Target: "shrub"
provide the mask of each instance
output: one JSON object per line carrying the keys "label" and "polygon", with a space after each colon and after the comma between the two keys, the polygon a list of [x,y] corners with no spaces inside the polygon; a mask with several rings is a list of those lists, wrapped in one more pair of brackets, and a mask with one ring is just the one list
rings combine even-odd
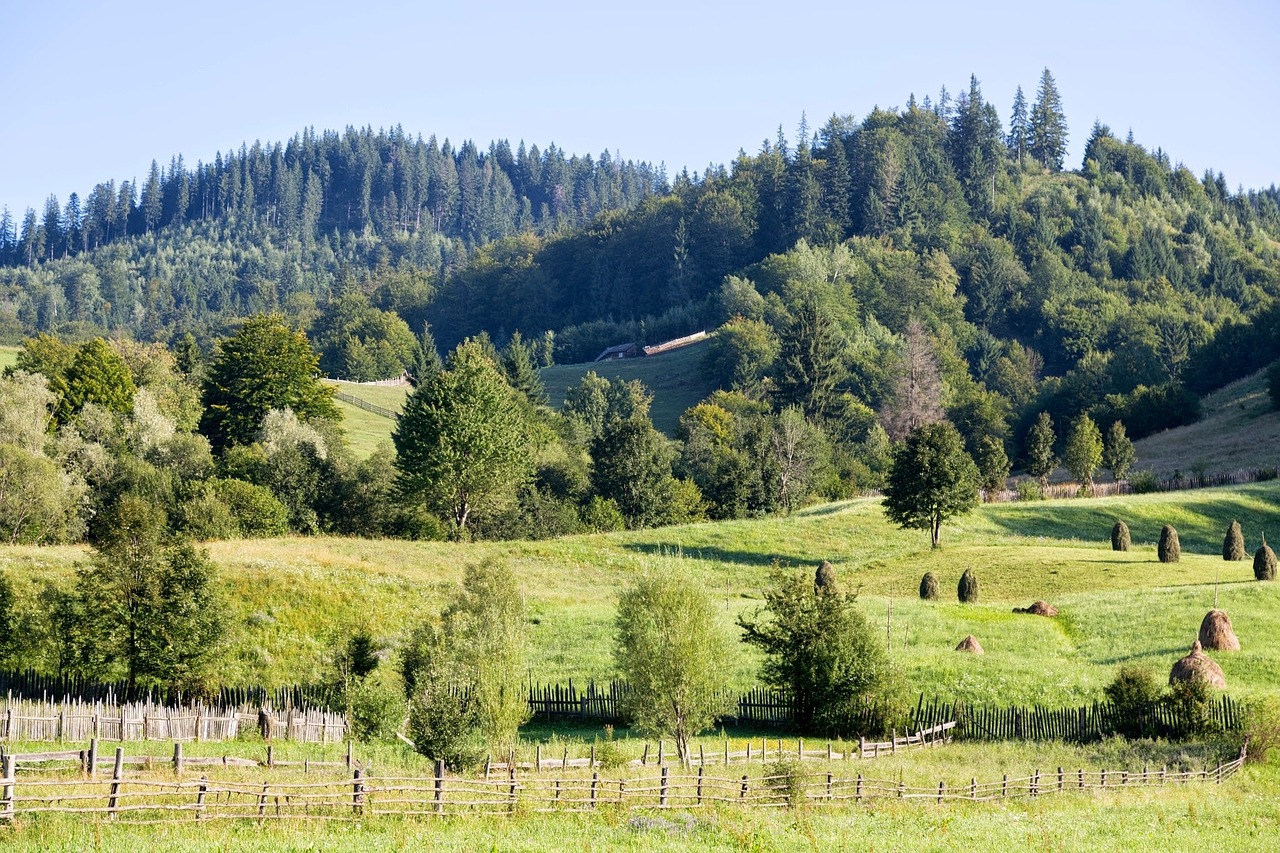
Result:
{"label": "shrub", "polygon": [[1162,528],[1158,546],[1158,558],[1161,563],[1174,563],[1180,560],[1180,544],[1176,529],[1171,525],[1166,525]]}
{"label": "shrub", "polygon": [[1044,495],[1043,490],[1038,481],[1027,479],[1018,481],[1016,490],[1019,501],[1023,501],[1044,500]]}
{"label": "shrub", "polygon": [[248,538],[280,536],[288,533],[288,523],[289,515],[287,507],[267,488],[237,479],[215,479],[209,481],[213,494],[226,505],[235,519],[242,534]]}
{"label": "shrub", "polygon": [[1255,578],[1260,581],[1269,581],[1275,579],[1277,570],[1277,558],[1275,553],[1267,544],[1264,535],[1259,549],[1255,552],[1253,566]]}
{"label": "shrub", "polygon": [[614,727],[610,725],[604,725],[604,741],[597,739],[595,743],[595,757],[601,768],[607,770],[614,770],[625,766],[627,762],[625,755],[614,739]]}
{"label": "shrub", "polygon": [[1280,747],[1280,700],[1272,695],[1252,700],[1245,709],[1244,735],[1248,742],[1246,760],[1253,762],[1265,762],[1270,751]]}
{"label": "shrub", "polygon": [[1186,680],[1175,681],[1170,687],[1164,701],[1173,712],[1174,727],[1172,733],[1173,737],[1186,738],[1200,736],[1214,731],[1217,727],[1213,720],[1209,710],[1213,698],[1212,689],[1204,678],[1196,677]]}
{"label": "shrub", "polygon": [[360,680],[350,690],[349,702],[351,710],[350,725],[353,736],[360,741],[391,740],[404,721],[406,712],[406,704],[399,691],[370,678]]}
{"label": "shrub", "polygon": [[1126,523],[1122,520],[1118,520],[1113,527],[1111,533],[1111,542],[1113,551],[1129,551],[1131,544],[1130,532]]}
{"label": "shrub", "polygon": [[933,572],[926,572],[922,578],[919,589],[920,598],[924,600],[937,600],[939,593],[938,581]]}
{"label": "shrub", "polygon": [[1223,546],[1223,559],[1229,561],[1243,560],[1246,554],[1244,540],[1239,522],[1233,519],[1225,536]]}
{"label": "shrub", "polygon": [[581,518],[583,526],[592,532],[611,532],[625,529],[626,521],[614,499],[593,496],[581,512]]}
{"label": "shrub", "polygon": [[474,705],[448,679],[425,679],[410,705],[408,736],[414,743],[416,751],[432,760],[441,760],[452,769],[462,769],[478,764],[482,754],[476,737],[477,725]]}
{"label": "shrub", "polygon": [[1160,699],[1161,691],[1153,673],[1145,667],[1127,665],[1120,667],[1112,682],[1104,690],[1113,707],[1114,715],[1111,726],[1114,731],[1127,737],[1140,737],[1150,734],[1151,713]]}
{"label": "shrub", "polygon": [[1156,492],[1160,490],[1160,482],[1154,471],[1148,470],[1140,470],[1132,473],[1128,480],[1132,494],[1144,494]]}
{"label": "shrub", "polygon": [[961,603],[974,603],[978,601],[979,595],[979,582],[971,567],[966,569],[960,579],[958,586],[958,598]]}
{"label": "shrub", "polygon": [[792,759],[785,759],[768,764],[763,769],[765,786],[771,793],[785,803],[788,808],[793,810],[804,804],[806,783],[803,767],[799,761]]}

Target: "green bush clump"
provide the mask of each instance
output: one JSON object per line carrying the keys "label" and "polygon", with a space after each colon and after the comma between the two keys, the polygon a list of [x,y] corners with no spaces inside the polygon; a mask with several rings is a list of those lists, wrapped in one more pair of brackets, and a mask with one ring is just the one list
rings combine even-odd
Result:
{"label": "green bush clump", "polygon": [[1133,494],[1145,494],[1157,492],[1160,488],[1160,481],[1154,472],[1150,470],[1143,470],[1141,471],[1133,472],[1128,479],[1129,486]]}
{"label": "green bush clump", "polygon": [[1028,479],[1018,481],[1016,489],[1019,502],[1020,501],[1044,500],[1043,490],[1037,481]]}
{"label": "green bush clump", "polygon": [[1237,561],[1245,559],[1246,552],[1244,540],[1240,524],[1237,520],[1233,520],[1228,529],[1223,542],[1223,559],[1227,561]]}
{"label": "green bush clump", "polygon": [[967,568],[962,575],[958,585],[958,598],[961,603],[974,603],[978,601],[979,595],[979,581],[971,568]]}
{"label": "green bush clump", "polygon": [[1255,578],[1260,581],[1269,581],[1275,579],[1277,570],[1277,557],[1273,550],[1267,545],[1264,535],[1259,549],[1255,552],[1253,566]]}
{"label": "green bush clump", "polygon": [[1126,523],[1122,520],[1118,520],[1113,527],[1111,533],[1111,543],[1113,551],[1119,551],[1124,552],[1129,550],[1131,545],[1130,531]]}
{"label": "green bush clump", "polygon": [[1171,525],[1163,525],[1158,546],[1158,558],[1161,563],[1177,563],[1180,558],[1180,545],[1177,530]]}
{"label": "green bush clump", "polygon": [[920,598],[924,600],[937,600],[939,592],[937,578],[933,572],[926,572],[922,578],[919,589]]}
{"label": "green bush clump", "polygon": [[1113,715],[1109,727],[1118,734],[1133,738],[1150,735],[1153,712],[1161,698],[1161,689],[1152,672],[1143,666],[1125,665],[1120,667],[1113,681],[1105,689],[1105,693],[1112,706]]}

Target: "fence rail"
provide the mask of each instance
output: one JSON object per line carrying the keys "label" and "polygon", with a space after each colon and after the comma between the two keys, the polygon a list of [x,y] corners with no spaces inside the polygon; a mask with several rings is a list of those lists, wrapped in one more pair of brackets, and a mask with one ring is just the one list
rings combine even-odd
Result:
{"label": "fence rail", "polygon": [[5,741],[83,741],[98,739],[123,742],[136,740],[215,741],[236,739],[242,728],[259,728],[265,738],[318,743],[340,743],[347,736],[345,715],[315,709],[291,709],[278,713],[259,708],[248,712],[238,708],[199,705],[169,706],[152,703],[124,703],[68,701],[60,702],[8,698],[0,701],[0,736]]}
{"label": "fence rail", "polygon": [[497,780],[449,776],[440,762],[433,777],[366,776],[359,767],[342,780],[299,783],[214,782],[205,775],[198,780],[126,778],[123,750],[118,748],[111,777],[103,780],[18,779],[13,756],[6,756],[0,769],[0,822],[51,813],[105,816],[119,821],[174,822],[217,820],[363,820],[378,815],[425,816],[518,812],[591,812],[603,806],[627,809],[687,809],[723,805],[778,808],[800,804],[832,807],[885,800],[950,801],[989,801],[1107,789],[1197,783],[1222,783],[1238,772],[1246,756],[1243,748],[1236,759],[1198,770],[1089,770],[1042,772],[979,783],[975,776],[966,784],[908,785],[901,781],[823,774],[743,775],[713,774],[700,766],[696,773],[674,773],[664,764],[653,777],[605,780],[598,773],[551,777],[519,775],[514,767]]}
{"label": "fence rail", "polygon": [[335,399],[342,401],[374,414],[391,419],[396,419],[399,413],[390,409],[371,403],[359,397],[338,390],[334,395]]}

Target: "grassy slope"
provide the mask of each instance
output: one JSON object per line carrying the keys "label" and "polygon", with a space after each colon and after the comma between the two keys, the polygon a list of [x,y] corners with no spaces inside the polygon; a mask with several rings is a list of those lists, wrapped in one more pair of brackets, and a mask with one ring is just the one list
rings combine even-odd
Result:
{"label": "grassy slope", "polygon": [[[874,625],[884,626],[891,598],[894,656],[918,688],[979,701],[1073,702],[1096,697],[1119,662],[1141,661],[1162,674],[1187,649],[1215,595],[1232,616],[1245,651],[1219,657],[1234,694],[1273,690],[1280,682],[1280,584],[1254,583],[1249,562],[1225,563],[1220,556],[1221,537],[1229,520],[1239,518],[1252,549],[1260,530],[1277,526],[1280,482],[1238,488],[1108,499],[989,506],[944,528],[944,549],[931,553],[924,533],[891,529],[874,499],[818,507],[790,518],[721,523],[537,542],[448,544],[318,538],[211,543],[211,554],[223,569],[236,614],[235,655],[225,668],[228,681],[292,682],[314,677],[335,631],[362,623],[390,641],[443,604],[467,563],[494,558],[510,561],[522,581],[531,621],[531,676],[545,682],[609,677],[611,624],[617,591],[655,561],[674,561],[711,590],[727,629],[737,614],[755,608],[772,560],[808,569],[821,559],[832,559]],[[0,548],[0,564],[28,593],[43,577],[69,577],[80,548]],[[1166,520],[1180,527],[1184,561],[1168,567],[1155,561],[1153,540]],[[982,603],[961,607],[951,591],[966,566],[974,566],[982,584]],[[1136,547],[1128,553],[1111,552],[1105,538],[1116,516],[1130,523]],[[917,582],[926,569],[939,574],[944,600],[926,605],[916,597]],[[1041,597],[1063,609],[1056,620],[1011,613]],[[950,649],[967,633],[976,633],[989,653],[980,659],[957,655]],[[740,687],[753,681],[755,660],[745,648],[732,675]]]}
{"label": "grassy slope", "polygon": [[541,371],[550,404],[557,409],[563,404],[567,390],[578,383],[589,370],[611,380],[639,380],[655,394],[651,414],[655,427],[669,435],[673,434],[680,415],[715,390],[716,384],[706,376],[702,367],[707,345],[705,341],[658,356],[604,362],[554,366]]}
{"label": "grassy slope", "polygon": [[10,346],[0,346],[0,371],[16,363],[17,356],[20,351],[20,347]]}
{"label": "grassy slope", "polygon": [[1136,442],[1137,469],[1149,468],[1167,476],[1178,470],[1185,474],[1201,467],[1211,473],[1276,466],[1280,455],[1280,411],[1273,409],[1267,389],[1265,370],[1232,383],[1203,399],[1205,418],[1198,423],[1159,433]]}
{"label": "grassy slope", "polygon": [[[344,401],[334,400],[343,417],[342,425],[348,444],[357,458],[364,459],[371,455],[380,443],[389,441],[395,423],[393,419],[366,410]],[[406,386],[383,386],[357,385],[326,380],[326,384],[333,386],[342,392],[394,412],[399,412],[410,389]]]}

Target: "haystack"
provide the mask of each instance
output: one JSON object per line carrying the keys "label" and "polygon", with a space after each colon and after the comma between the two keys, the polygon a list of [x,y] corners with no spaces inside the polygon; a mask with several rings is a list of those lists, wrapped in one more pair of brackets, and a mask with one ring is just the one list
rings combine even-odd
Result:
{"label": "haystack", "polygon": [[969,634],[965,639],[958,644],[955,650],[961,652],[965,652],[977,655],[981,655],[985,653],[983,648],[975,636]]}
{"label": "haystack", "polygon": [[1042,600],[1038,600],[1028,607],[1024,608],[1014,608],[1013,613],[1026,613],[1040,616],[1053,617],[1058,615],[1058,609]]}
{"label": "haystack", "polygon": [[1175,663],[1171,669],[1169,679],[1170,685],[1180,681],[1189,681],[1199,678],[1203,679],[1208,685],[1217,689],[1225,689],[1226,683],[1224,675],[1220,667],[1203,652],[1201,643],[1198,639],[1194,642],[1189,654]]}
{"label": "haystack", "polygon": [[1239,651],[1241,647],[1238,639],[1234,633],[1230,619],[1226,612],[1216,608],[1210,610],[1204,618],[1199,630],[1199,642],[1204,649],[1223,651]]}

